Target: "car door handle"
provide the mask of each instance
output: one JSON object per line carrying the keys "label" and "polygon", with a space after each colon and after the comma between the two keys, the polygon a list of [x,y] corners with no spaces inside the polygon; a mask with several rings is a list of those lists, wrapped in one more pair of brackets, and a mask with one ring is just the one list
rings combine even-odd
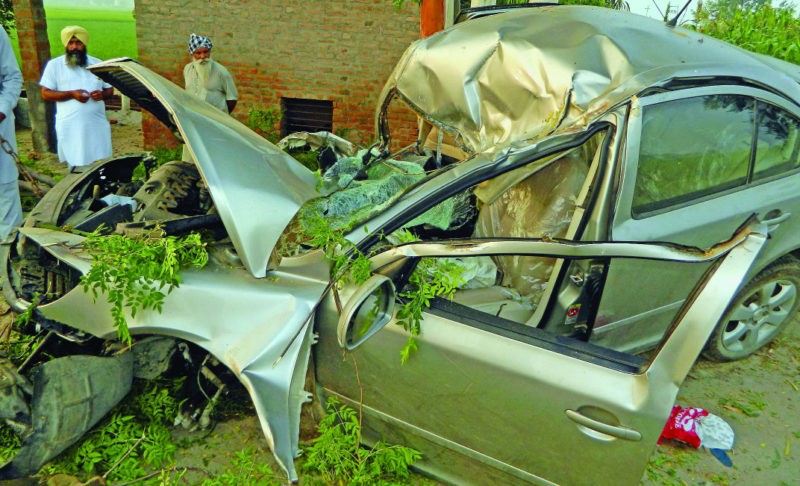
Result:
{"label": "car door handle", "polygon": [[568,418],[581,425],[587,428],[603,434],[621,439],[633,441],[639,441],[642,437],[638,431],[628,428],[609,424],[590,418],[577,411],[567,409],[565,412]]}
{"label": "car door handle", "polygon": [[770,231],[774,230],[777,225],[789,219],[791,213],[778,210],[773,210],[766,213],[765,218],[762,222],[767,225]]}

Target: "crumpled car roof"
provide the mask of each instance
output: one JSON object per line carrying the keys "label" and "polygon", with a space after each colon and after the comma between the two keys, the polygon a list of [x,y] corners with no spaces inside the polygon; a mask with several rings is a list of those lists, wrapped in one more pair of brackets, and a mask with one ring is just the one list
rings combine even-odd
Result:
{"label": "crumpled car roof", "polygon": [[381,132],[381,112],[395,94],[428,122],[454,135],[458,146],[470,154],[500,148],[515,142],[575,128],[591,121],[593,113],[601,113],[647,88],[673,79],[718,76],[744,79],[771,87],[788,98],[800,99],[797,82],[800,78],[800,67],[769,57],[749,52],[693,31],[669,27],[659,21],[638,15],[605,8],[567,5],[540,7],[499,14],[462,23],[411,45],[386,83],[378,105],[376,131]]}

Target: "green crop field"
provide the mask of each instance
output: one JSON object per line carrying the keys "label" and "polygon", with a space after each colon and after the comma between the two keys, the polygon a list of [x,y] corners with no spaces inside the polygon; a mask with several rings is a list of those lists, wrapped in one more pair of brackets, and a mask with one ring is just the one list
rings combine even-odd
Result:
{"label": "green crop field", "polygon": [[[136,39],[135,20],[132,10],[96,9],[52,7],[46,9],[47,24],[52,58],[64,54],[64,48],[60,39],[60,32],[63,27],[70,25],[79,25],[87,29],[90,35],[90,41],[88,47],[89,54],[100,59],[109,59],[117,57],[125,57],[138,58]],[[12,36],[12,42],[18,61],[19,57],[18,43],[16,36]]]}

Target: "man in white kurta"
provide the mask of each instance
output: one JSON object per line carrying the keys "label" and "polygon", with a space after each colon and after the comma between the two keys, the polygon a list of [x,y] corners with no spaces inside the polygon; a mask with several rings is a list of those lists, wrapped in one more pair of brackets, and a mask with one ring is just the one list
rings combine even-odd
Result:
{"label": "man in white kurta", "polygon": [[[183,72],[185,83],[185,90],[191,94],[205,101],[220,110],[229,114],[235,109],[238,99],[238,93],[232,75],[224,66],[210,58],[213,45],[210,38],[192,33],[189,39],[188,50],[193,60],[185,66]],[[193,161],[187,146],[183,146],[182,161]]]}
{"label": "man in white kurta", "polygon": [[8,149],[16,153],[15,124],[13,110],[18,101],[22,85],[22,76],[15,58],[10,41],[4,29],[0,28],[0,135],[8,144],[3,143],[4,149],[0,150],[0,240],[5,240],[11,231],[21,222],[22,216],[18,185],[18,171],[15,160],[4,150]]}
{"label": "man in white kurta", "polygon": [[68,26],[61,31],[61,40],[65,47],[66,54],[50,60],[45,67],[40,83],[44,100],[56,102],[56,128],[59,160],[67,163],[70,167],[83,166],[100,159],[110,157],[112,153],[110,125],[106,117],[104,99],[113,95],[113,88],[86,69],[87,66],[101,61],[87,54],[88,32],[80,26]]}
{"label": "man in white kurta", "polygon": [[204,100],[222,111],[231,114],[237,104],[238,94],[232,75],[223,65],[215,61],[211,57],[212,41],[207,37],[192,33],[190,36],[188,50],[193,60],[185,66],[183,71],[186,91]]}

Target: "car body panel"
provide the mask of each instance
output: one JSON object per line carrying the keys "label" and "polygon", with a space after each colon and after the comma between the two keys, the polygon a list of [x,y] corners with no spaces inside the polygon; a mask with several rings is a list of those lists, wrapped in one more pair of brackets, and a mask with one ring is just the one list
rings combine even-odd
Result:
{"label": "car body panel", "polygon": [[[280,267],[270,272],[268,279],[257,279],[241,268],[214,265],[202,270],[186,270],[181,273],[182,283],[167,296],[162,311],[141,310],[134,316],[126,311],[126,322],[132,335],[159,334],[187,340],[204,348],[232,371],[246,387],[252,398],[267,440],[279,463],[290,478],[297,478],[293,460],[298,453],[300,406],[310,398],[303,388],[312,339],[311,313],[329,284],[328,267],[319,251],[284,261]],[[59,299],[35,308],[42,317],[101,338],[114,339],[117,334],[112,317],[110,304],[102,297],[96,299],[79,285]],[[85,238],[69,233],[39,228],[20,228],[22,234],[36,241],[49,252],[83,273],[90,268],[91,257],[84,252],[79,244]]]}
{"label": "car body panel", "polygon": [[231,239],[247,269],[256,277],[265,277],[269,257],[280,235],[303,203],[316,196],[316,180],[312,172],[288,155],[232,117],[191,95],[176,85],[130,59],[104,61],[91,67],[92,72],[144,106],[149,106],[178,131],[192,155],[210,192]]}
{"label": "car body panel", "polygon": [[[513,483],[523,481],[566,484],[635,483],[639,480],[682,382],[703,347],[716,322],[767,238],[748,229],[727,244],[737,245],[699,286],[666,341],[651,362],[565,338],[558,338],[537,329],[467,311],[444,300],[436,300],[425,313],[417,350],[405,365],[401,365],[399,351],[408,336],[397,326],[388,325],[343,360],[335,338],[337,313],[331,301],[316,316],[321,339],[314,352],[317,381],[323,395],[335,395],[354,407],[363,406],[365,430],[381,433],[368,439],[411,444],[424,450],[421,468],[445,481],[462,484]],[[418,243],[393,248],[372,258],[377,270],[408,257],[461,257],[482,254],[522,253],[570,256],[645,256],[684,259],[699,262],[727,250],[725,245],[707,254],[657,245],[602,243],[573,244],[536,241]],[[566,467],[572,460],[582,467]]]}
{"label": "car body panel", "polygon": [[[633,100],[627,127],[626,153],[622,154],[620,191],[614,202],[614,217],[611,227],[611,239],[626,241],[664,241],[700,247],[709,245],[735,230],[751,214],[756,214],[763,221],[769,221],[771,237],[751,271],[751,277],[771,262],[797,248],[799,242],[790,235],[800,234],[800,196],[796,189],[800,181],[800,171],[792,170],[775,177],[740,186],[649,215],[634,217],[631,209],[638,164],[643,107],[704,96],[724,94],[743,96],[766,101],[796,115],[800,115],[800,107],[773,94],[749,87],[720,86],[697,88],[665,93]],[[702,272],[702,268],[674,270],[659,264],[641,264],[628,261],[616,261],[611,264],[607,277],[611,288],[623,288],[630,283],[657,273],[665,287],[643,295],[641,300],[632,302],[624,296],[605,295],[600,307],[593,341],[624,351],[639,352],[650,347],[662,334],[674,317],[687,293]]]}
{"label": "car body panel", "polygon": [[495,15],[462,23],[414,43],[406,52],[389,78],[379,99],[375,130],[387,141],[386,109],[391,98],[399,97],[423,119],[454,136],[456,144],[469,154],[500,149],[515,141],[537,138],[553,132],[583,127],[596,116],[645,89],[677,78],[730,77],[767,85],[791,99],[800,99],[800,67],[748,52],[699,33],[666,25],[656,20],[603,8],[567,5],[540,7]]}
{"label": "car body panel", "polygon": [[[296,480],[300,407],[309,397],[303,385],[314,342],[314,371],[320,397],[335,395],[364,410],[364,441],[388,440],[418,447],[424,452],[423,468],[451,482],[521,481],[578,483],[637,482],[681,384],[740,285],[761,263],[760,251],[790,251],[794,242],[765,244],[768,232],[785,235],[796,219],[750,226],[710,250],[701,250],[731,235],[752,211],[768,221],[774,208],[753,196],[747,208],[727,212],[717,227],[713,209],[702,208],[703,237],[684,240],[676,213],[656,215],[673,235],[645,220],[627,221],[625,199],[634,164],[636,109],[666,91],[681,94],[712,83],[761,89],[765,96],[787,105],[800,98],[799,68],[752,54],[712,39],[637,16],[589,7],[558,6],[524,9],[464,23],[411,45],[386,84],[377,108],[376,127],[383,149],[388,148],[387,106],[398,98],[462,150],[429,176],[390,197],[388,206],[364,218],[345,236],[370,258],[382,281],[414,266],[421,257],[555,256],[560,258],[540,306],[528,321],[516,322],[439,298],[425,312],[417,353],[402,367],[399,352],[409,336],[394,324],[381,329],[348,354],[341,348],[342,310],[338,297],[368,294],[357,283],[331,282],[329,264],[320,250],[297,249],[303,256],[269,260],[278,241],[302,205],[317,196],[315,175],[228,115],[185,93],[182,89],[131,60],[111,60],[91,67],[92,71],[149,110],[185,141],[196,164],[225,228],[212,242],[208,267],[181,271],[182,283],[165,298],[162,312],[142,311],[125,316],[132,335],[168,335],[205,349],[231,370],[250,392],[270,447],[290,480]],[[587,164],[584,183],[575,194],[567,237],[580,241],[558,240],[547,234],[509,239],[450,238],[432,232],[434,241],[387,248],[389,236],[444,200],[519,169],[528,177],[553,166],[573,149],[588,147],[595,136],[602,142]],[[15,296],[9,268],[31,264],[31,277],[16,267],[29,298],[40,283],[50,296],[33,311],[40,324],[66,339],[117,336],[108,303],[75,284],[92,264],[80,245],[84,238],[55,229],[73,192],[61,190],[32,216],[20,231],[14,243],[0,246],[4,261],[5,293],[17,310],[28,304]],[[588,273],[580,264],[614,269],[597,287],[608,305],[599,309],[597,327],[634,323],[617,305],[636,300],[635,317],[661,321],[661,345],[650,360],[620,352],[629,343],[577,339],[563,318]],[[100,162],[65,182],[83,197],[76,219],[97,210],[89,206],[111,160]],[[65,292],[49,292],[50,273],[71,278]],[[794,179],[768,180],[764,185],[786,196]],[[650,329],[631,325],[626,334],[647,342]],[[366,163],[386,162],[387,153],[379,149],[360,159]],[[649,241],[657,235],[692,244],[691,248]],[[418,144],[415,163],[430,156]],[[441,146],[427,161],[441,164]],[[131,182],[133,167],[127,167],[127,179],[107,191]],[[640,291],[641,282],[655,284],[655,291]],[[686,287],[668,286],[683,277]],[[401,296],[404,276],[394,285]],[[672,270],[686,264],[695,271]]]}

